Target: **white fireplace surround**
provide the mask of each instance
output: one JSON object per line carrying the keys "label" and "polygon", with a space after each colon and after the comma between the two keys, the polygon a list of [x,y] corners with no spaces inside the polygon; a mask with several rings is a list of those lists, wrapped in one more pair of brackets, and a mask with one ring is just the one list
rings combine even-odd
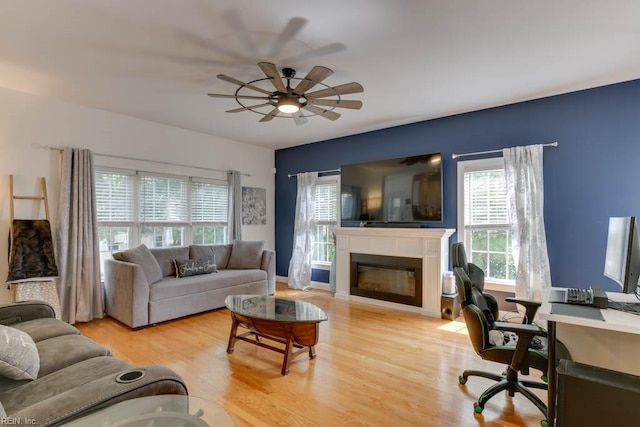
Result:
{"label": "white fireplace surround", "polygon": [[[342,227],[334,229],[336,237],[336,297],[372,304],[385,306],[410,311],[419,311],[422,315],[441,318],[442,277],[449,264],[449,237],[456,231],[452,229],[419,228]],[[350,295],[350,272],[351,264],[350,259],[352,253],[380,255],[415,258],[421,258],[423,271],[422,296],[422,307],[417,307],[358,296]]]}

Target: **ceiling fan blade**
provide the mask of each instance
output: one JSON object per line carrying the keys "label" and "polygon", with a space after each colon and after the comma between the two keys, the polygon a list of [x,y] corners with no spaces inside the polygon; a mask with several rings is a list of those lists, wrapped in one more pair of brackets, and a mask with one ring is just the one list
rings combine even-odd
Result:
{"label": "ceiling fan blade", "polygon": [[291,18],[285,27],[273,43],[268,55],[272,56],[276,54],[291,40],[298,34],[308,21],[307,19],[300,17]]}
{"label": "ceiling fan blade", "polygon": [[309,104],[322,106],[337,107],[353,109],[360,109],[362,106],[362,102],[358,100],[345,100],[339,99],[341,100],[331,99],[309,99],[308,102]]}
{"label": "ceiling fan blade", "polygon": [[276,117],[279,112],[278,108],[274,108],[271,112],[264,116],[259,122],[265,122],[270,121],[275,117]]}
{"label": "ceiling fan blade", "polygon": [[313,58],[330,54],[340,52],[346,49],[346,45],[339,43],[332,43],[303,53],[292,56],[281,60],[281,63],[291,63],[299,61],[307,60]]}
{"label": "ceiling fan blade", "polygon": [[230,49],[214,40],[193,31],[194,30],[187,31],[176,29],[176,36],[186,44],[184,45],[194,46],[206,52],[214,51],[220,54],[226,55],[233,59],[236,62],[240,64],[247,64],[251,63],[250,56],[246,56],[232,49]]}
{"label": "ceiling fan blade", "polygon": [[341,115],[333,111],[327,110],[311,105],[308,104],[302,107],[303,108],[313,113],[333,121],[337,120],[340,116]]}
{"label": "ceiling fan blade", "polygon": [[255,46],[250,36],[251,32],[246,27],[239,13],[236,9],[232,9],[221,12],[221,16],[225,21],[227,26],[244,46],[252,57],[256,52]]}
{"label": "ceiling fan blade", "polygon": [[269,97],[257,96],[239,95],[217,94],[208,94],[208,96],[216,98],[223,98],[244,99],[248,99],[265,100],[269,100],[270,98]]}
{"label": "ceiling fan blade", "polygon": [[235,84],[239,86],[243,86],[256,91],[269,95],[273,93],[266,90],[250,84],[241,81],[223,74],[218,74],[217,77],[222,80],[225,81]]}
{"label": "ceiling fan blade", "polygon": [[359,83],[354,82],[345,84],[305,94],[304,97],[308,99],[314,99],[329,96],[342,95],[363,92],[363,87]]}
{"label": "ceiling fan blade", "polygon": [[287,91],[275,65],[273,63],[263,62],[257,63],[266,76],[269,77],[271,82],[278,91],[281,92],[286,93]]}
{"label": "ceiling fan blade", "polygon": [[273,103],[269,102],[267,102],[267,103],[249,106],[234,109],[225,111],[228,113],[235,113],[254,109],[259,108],[266,106],[273,105]]}
{"label": "ceiling fan blade", "polygon": [[302,115],[301,111],[298,111],[292,115],[295,123],[297,125],[303,125],[307,123],[308,123],[308,119]]}
{"label": "ceiling fan blade", "polygon": [[295,93],[298,95],[303,95],[304,92],[321,82],[332,74],[333,74],[333,70],[326,67],[316,65],[308,73],[303,80],[301,80],[293,91]]}

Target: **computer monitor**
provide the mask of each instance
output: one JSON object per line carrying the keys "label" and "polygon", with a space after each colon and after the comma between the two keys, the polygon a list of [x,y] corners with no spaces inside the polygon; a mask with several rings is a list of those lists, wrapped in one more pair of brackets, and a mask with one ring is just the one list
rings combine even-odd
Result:
{"label": "computer monitor", "polygon": [[610,217],[609,222],[605,262],[604,275],[616,281],[622,288],[622,293],[636,293],[638,282],[640,275],[640,242],[638,238],[637,222],[635,217]]}

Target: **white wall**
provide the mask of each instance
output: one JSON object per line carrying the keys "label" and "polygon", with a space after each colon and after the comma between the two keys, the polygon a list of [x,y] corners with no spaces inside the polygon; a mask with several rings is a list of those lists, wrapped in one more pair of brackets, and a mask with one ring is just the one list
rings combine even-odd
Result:
{"label": "white wall", "polygon": [[[97,154],[108,154],[224,170],[238,170],[251,176],[242,176],[242,186],[267,188],[267,224],[243,226],[242,235],[244,240],[264,240],[267,248],[274,249],[274,150],[267,149],[135,118],[71,104],[0,88],[0,283],[4,283],[7,273],[9,218],[9,175],[14,174],[15,195],[40,195],[40,176],[47,179],[50,208],[53,224],[57,216],[60,165],[60,152],[41,148],[46,145],[86,148],[93,150],[95,164],[99,165],[211,178],[226,177],[225,173],[154,163],[108,158]],[[44,210],[32,201],[15,201],[16,218],[44,218]],[[10,297],[5,286],[0,286],[0,301],[8,301]]]}

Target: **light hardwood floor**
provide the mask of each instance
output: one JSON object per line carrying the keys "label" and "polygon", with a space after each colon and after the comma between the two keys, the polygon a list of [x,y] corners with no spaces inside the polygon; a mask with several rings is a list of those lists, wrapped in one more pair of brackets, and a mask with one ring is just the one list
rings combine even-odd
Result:
{"label": "light hardwood floor", "polygon": [[[183,377],[191,395],[212,400],[221,405],[232,415],[238,426],[538,426],[543,416],[527,399],[519,395],[512,398],[505,394],[492,398],[481,416],[474,414],[472,403],[492,382],[472,376],[465,387],[458,384],[458,376],[465,368],[501,372],[503,366],[481,360],[473,351],[461,318],[453,322],[421,316],[417,314],[335,299],[329,292],[317,290],[306,292],[290,290],[283,284],[278,284],[277,296],[304,299],[324,309],[330,319],[321,324],[316,360],[301,355],[292,362],[290,373],[283,377],[280,373],[282,354],[241,342],[236,343],[235,352],[228,356],[226,349],[231,322],[229,310],[221,309],[134,331],[110,318],[77,325],[83,333],[108,347],[116,355],[136,365],[159,364],[173,369]],[[540,373],[532,370],[531,379],[538,380]],[[544,391],[537,391],[544,400]]]}

